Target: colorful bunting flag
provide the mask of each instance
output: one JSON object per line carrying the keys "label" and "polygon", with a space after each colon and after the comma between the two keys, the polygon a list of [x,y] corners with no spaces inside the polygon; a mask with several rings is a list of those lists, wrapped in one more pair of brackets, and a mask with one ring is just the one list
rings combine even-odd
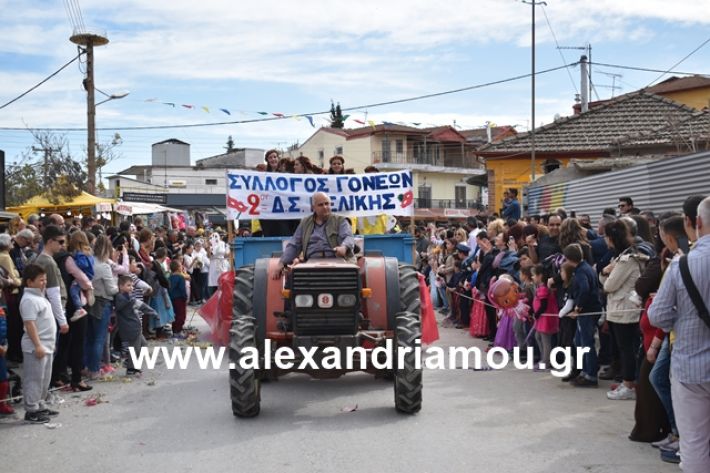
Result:
{"label": "colorful bunting flag", "polygon": [[[249,117],[255,114],[265,117],[271,116],[279,118],[292,118],[299,122],[303,116],[307,119],[312,128],[316,128],[316,122],[321,126],[330,126],[330,120],[322,114],[315,115],[287,114],[280,112],[276,112],[233,110],[233,111],[241,116]],[[365,119],[351,118],[353,115],[343,115],[343,121],[351,120],[359,125],[368,126],[375,130],[378,123],[385,125],[397,125],[418,127],[421,126],[429,126],[434,127],[440,125],[418,122],[406,122],[400,121],[396,122],[367,120],[367,113],[365,113]],[[149,98],[144,100],[145,102],[162,104],[176,108],[176,103],[172,102],[162,102],[157,98]],[[498,125],[491,121],[486,121],[483,128],[492,128]],[[190,104],[179,104],[183,108],[193,110],[198,106]],[[227,115],[232,116],[232,111],[226,108],[219,108],[217,109]],[[211,113],[209,106],[201,106],[200,108],[207,113]],[[452,126],[458,129],[463,128],[454,121]]]}

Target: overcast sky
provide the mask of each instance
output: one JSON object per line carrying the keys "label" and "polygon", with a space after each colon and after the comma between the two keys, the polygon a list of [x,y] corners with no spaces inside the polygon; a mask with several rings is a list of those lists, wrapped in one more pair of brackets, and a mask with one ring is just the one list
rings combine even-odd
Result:
{"label": "overcast sky", "polygon": [[[96,87],[108,93],[131,92],[127,97],[97,107],[97,126],[110,129],[98,132],[98,141],[105,141],[121,126],[152,126],[246,120],[263,117],[256,112],[295,114],[328,110],[331,98],[345,108],[429,94],[503,79],[531,72],[531,7],[515,0],[408,1],[390,0],[329,1],[321,0],[197,1],[182,0],[73,0],[70,5],[79,6],[85,27],[106,33],[111,44],[96,48]],[[591,43],[593,62],[667,70],[709,38],[710,6],[708,0],[547,0],[547,7],[537,7],[537,71],[578,61],[581,50],[557,50],[553,32],[560,46],[581,46]],[[0,104],[5,103],[39,82],[75,56],[77,47],[68,40],[74,26],[63,1],[0,0],[0,65]],[[433,98],[351,112],[347,127],[359,127],[354,119],[438,125],[455,124],[465,128],[483,127],[487,121],[526,130],[530,123],[530,79]],[[305,141],[314,131],[308,120],[285,119],[268,122],[166,130],[122,131],[121,158],[108,165],[104,176],[136,164],[149,164],[151,143],[175,137],[190,143],[192,160],[221,153],[229,134],[238,146],[269,148]],[[0,127],[86,127],[86,95],[82,88],[83,66],[76,62],[27,96],[0,110]],[[579,86],[579,67],[544,74],[537,77],[537,125],[551,121],[555,115],[570,115]],[[659,74],[593,66],[593,80],[599,98],[610,98],[612,83],[621,88],[616,95],[641,88],[658,79]],[[10,163],[33,142],[28,131],[0,130],[0,145]],[[710,43],[674,69],[685,72],[710,74]],[[75,155],[84,156],[86,131],[65,132]],[[313,116],[317,127],[324,123],[323,117]],[[603,72],[623,75],[614,79]]]}

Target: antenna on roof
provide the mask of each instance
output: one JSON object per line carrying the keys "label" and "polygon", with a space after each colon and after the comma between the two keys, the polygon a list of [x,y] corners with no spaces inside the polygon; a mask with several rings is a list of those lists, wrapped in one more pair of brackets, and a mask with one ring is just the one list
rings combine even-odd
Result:
{"label": "antenna on roof", "polygon": [[611,97],[613,98],[616,90],[622,90],[623,88],[621,85],[617,86],[616,83],[617,78],[619,79],[623,78],[623,74],[605,72],[600,70],[599,73],[608,76],[612,78],[612,86],[606,85],[597,85],[596,87],[606,88],[611,89],[612,93]]}
{"label": "antenna on roof", "polygon": [[588,70],[587,72],[589,80],[589,84],[588,97],[591,98],[592,94],[592,47],[590,43],[588,43],[584,46],[558,46],[557,49],[560,50],[581,50],[586,51],[586,55],[588,59]]}

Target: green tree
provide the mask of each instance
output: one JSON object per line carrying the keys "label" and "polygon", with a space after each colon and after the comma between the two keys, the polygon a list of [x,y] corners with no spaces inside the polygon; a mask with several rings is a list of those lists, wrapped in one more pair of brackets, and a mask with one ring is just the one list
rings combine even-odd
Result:
{"label": "green tree", "polygon": [[229,135],[226,145],[227,146],[223,148],[227,150],[226,151],[227,153],[231,153],[235,151],[236,151],[235,144],[233,139],[231,135]]}
{"label": "green tree", "polygon": [[342,129],[344,127],[345,117],[343,116],[340,104],[339,105],[339,101],[336,105],[336,110],[335,108],[337,124],[338,123],[339,124],[338,128]]}
{"label": "green tree", "polygon": [[8,206],[20,205],[34,196],[41,194],[47,197],[51,202],[56,203],[62,198],[70,198],[80,194],[82,190],[86,188],[87,174],[83,165],[72,157],[66,137],[48,131],[34,130],[28,130],[34,136],[35,143],[20,155],[19,159],[6,166],[6,187],[13,190],[7,197]]}
{"label": "green tree", "polygon": [[330,125],[332,128],[336,128],[340,129],[344,128],[344,121],[341,108],[339,102],[335,105],[331,99],[330,120]]}

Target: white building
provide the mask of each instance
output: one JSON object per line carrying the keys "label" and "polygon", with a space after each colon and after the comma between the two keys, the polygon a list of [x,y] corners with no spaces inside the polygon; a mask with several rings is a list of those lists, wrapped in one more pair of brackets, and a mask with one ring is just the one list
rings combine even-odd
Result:
{"label": "white building", "polygon": [[107,178],[109,197],[123,198],[125,193],[154,194],[156,198],[163,196],[165,204],[171,207],[190,209],[224,209],[226,205],[226,173],[227,169],[244,168],[253,169],[256,165],[263,162],[264,150],[253,148],[241,148],[231,152],[198,160],[191,166],[190,145],[177,139],[169,139],[152,145],[152,157],[150,165],[134,165]]}

